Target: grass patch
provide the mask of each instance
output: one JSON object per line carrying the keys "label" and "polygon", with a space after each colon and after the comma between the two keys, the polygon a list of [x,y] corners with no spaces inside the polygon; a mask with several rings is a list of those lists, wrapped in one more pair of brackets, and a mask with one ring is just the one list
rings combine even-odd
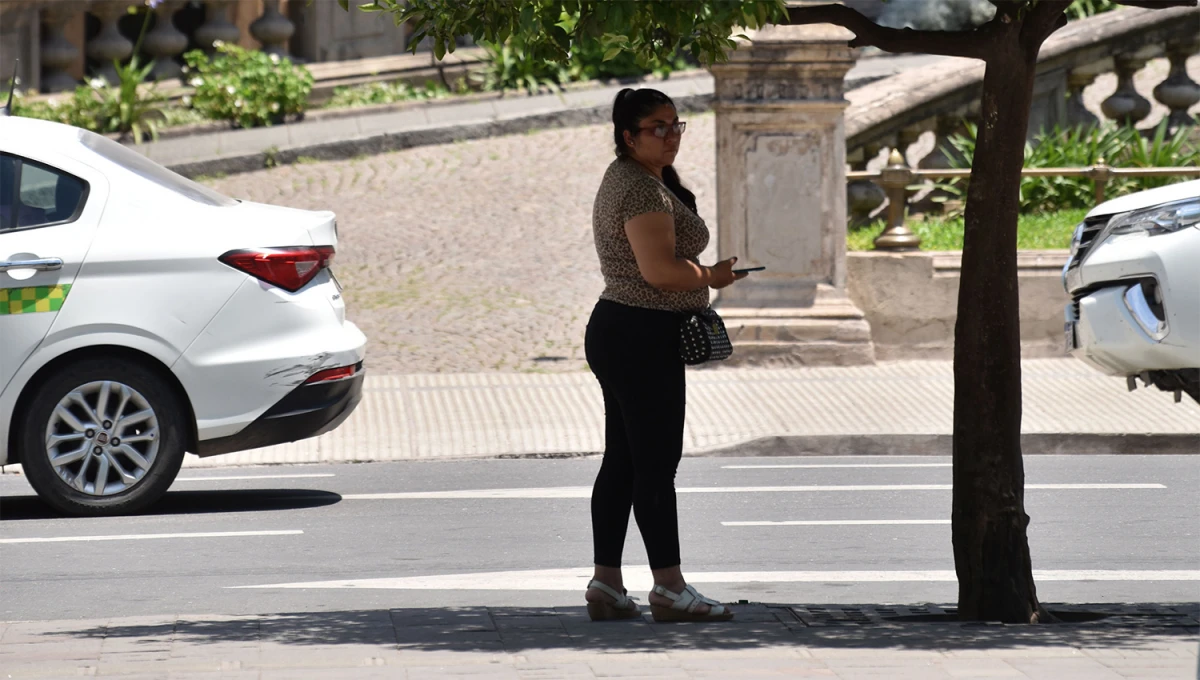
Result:
{"label": "grass patch", "polygon": [[[1070,240],[1075,227],[1086,216],[1087,210],[1065,210],[1045,213],[1020,215],[1018,226],[1017,248],[1023,250],[1041,250],[1066,249],[1070,247]],[[907,226],[921,238],[921,250],[940,251],[952,251],[963,250],[964,221],[962,217],[949,219],[932,216],[927,219],[916,218],[908,221]],[[882,220],[848,232],[847,245],[849,251],[868,251],[874,249],[873,241],[885,228]]]}

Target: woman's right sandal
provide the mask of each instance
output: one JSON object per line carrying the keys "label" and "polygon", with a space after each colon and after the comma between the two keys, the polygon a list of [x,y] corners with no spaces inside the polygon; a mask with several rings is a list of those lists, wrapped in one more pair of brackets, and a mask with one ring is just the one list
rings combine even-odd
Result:
{"label": "woman's right sandal", "polygon": [[[685,586],[684,592],[674,593],[659,585],[655,585],[652,592],[674,601],[670,607],[651,604],[651,611],[655,622],[690,622],[713,621],[730,621],[733,617],[733,612],[719,603],[701,595],[690,585]],[[699,613],[695,610],[702,604],[709,605],[710,609],[708,613]]]}
{"label": "woman's right sandal", "polygon": [[607,585],[597,580],[592,580],[588,585],[588,589],[598,589],[613,598],[612,602],[605,601],[587,602],[587,610],[591,621],[623,620],[641,617],[641,612],[633,597],[629,597],[625,592],[620,593]]}

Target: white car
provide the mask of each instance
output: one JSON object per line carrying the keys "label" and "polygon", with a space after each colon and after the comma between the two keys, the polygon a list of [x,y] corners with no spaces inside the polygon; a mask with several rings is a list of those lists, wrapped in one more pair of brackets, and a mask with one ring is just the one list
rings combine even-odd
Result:
{"label": "white car", "polygon": [[365,336],[346,318],[341,289],[330,268],[337,242],[335,215],[237,201],[178,175],[110,139],[73,127],[32,119],[0,116],[0,464],[20,463],[30,484],[47,503],[65,514],[104,515],[139,511],[160,498],[174,480],[186,452],[208,456],[312,437],[335,428],[348,417],[361,398]]}
{"label": "white car", "polygon": [[1184,392],[1200,403],[1200,181],[1191,181],[1136,193],[1104,203],[1091,211],[1073,235],[1070,258],[1063,271],[1064,285],[1074,301],[1066,307],[1066,343],[1071,354],[1109,375],[1127,377],[1130,389],[1136,388],[1136,378],[1181,397]]}

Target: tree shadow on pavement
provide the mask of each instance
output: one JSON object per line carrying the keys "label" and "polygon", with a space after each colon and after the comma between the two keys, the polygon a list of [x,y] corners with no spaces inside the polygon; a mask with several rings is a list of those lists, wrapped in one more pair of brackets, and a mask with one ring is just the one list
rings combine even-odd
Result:
{"label": "tree shadow on pavement", "polygon": [[[76,628],[60,625],[44,634],[73,639],[84,637],[160,642],[169,637],[174,644],[201,645],[231,642],[254,642],[276,646],[378,645],[401,650],[517,653],[530,650],[597,652],[655,652],[684,649],[723,651],[789,646],[856,649],[933,651],[1073,648],[1139,650],[1179,640],[1195,640],[1197,606],[1176,604],[1090,605],[1074,608],[1114,614],[1105,620],[1089,623],[1013,626],[987,624],[894,622],[881,620],[824,625],[806,624],[794,609],[830,608],[825,606],[747,604],[733,606],[738,615],[733,622],[698,624],[656,624],[647,613],[641,620],[591,623],[583,607],[458,607],[295,613],[242,616],[195,616],[149,622],[142,618],[123,625],[119,619],[94,627]],[[871,609],[877,605],[831,605],[835,607]]]}
{"label": "tree shadow on pavement", "polygon": [[[341,496],[334,492],[306,489],[226,489],[228,490],[170,491],[158,502],[138,515],[173,515],[251,512],[306,509],[327,506],[340,502]],[[0,499],[0,521],[48,519],[63,517],[38,497],[32,494],[23,496],[7,496]]]}

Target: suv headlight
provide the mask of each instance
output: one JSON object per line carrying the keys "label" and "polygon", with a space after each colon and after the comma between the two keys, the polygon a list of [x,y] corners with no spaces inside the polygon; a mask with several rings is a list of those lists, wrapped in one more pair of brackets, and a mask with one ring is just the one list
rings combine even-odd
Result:
{"label": "suv headlight", "polygon": [[1185,228],[1200,225],[1200,197],[1160,205],[1155,207],[1131,212],[1115,217],[1106,228],[1104,236],[1131,234],[1143,232],[1151,236],[1179,231]]}

